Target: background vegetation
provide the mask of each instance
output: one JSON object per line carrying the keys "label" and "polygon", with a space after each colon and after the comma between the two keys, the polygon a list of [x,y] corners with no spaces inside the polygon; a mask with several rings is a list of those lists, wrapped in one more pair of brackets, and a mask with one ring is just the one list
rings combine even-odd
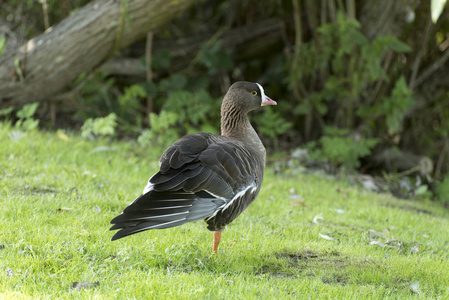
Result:
{"label": "background vegetation", "polygon": [[[146,38],[116,52],[114,57],[94,71],[87,70],[70,87],[71,91],[54,103],[53,98],[23,107],[8,107],[0,110],[0,116],[24,130],[36,128],[61,128],[79,130],[84,138],[93,139],[101,136],[124,137],[136,140],[142,146],[156,147],[158,153],[176,138],[187,133],[202,131],[218,132],[220,100],[231,83],[238,80],[257,81],[266,87],[267,94],[278,101],[279,106],[256,113],[253,120],[272,156],[289,161],[292,149],[303,146],[309,150],[309,160],[326,162],[331,172],[360,172],[381,175],[385,172],[415,175],[432,191],[441,202],[447,203],[449,159],[449,95],[447,73],[449,69],[449,19],[446,8],[434,24],[431,19],[430,1],[370,1],[340,0],[318,1],[297,0],[233,1],[206,1],[190,8],[180,17],[153,31]],[[58,23],[89,1],[44,1],[2,1],[0,49],[14,48]]]}

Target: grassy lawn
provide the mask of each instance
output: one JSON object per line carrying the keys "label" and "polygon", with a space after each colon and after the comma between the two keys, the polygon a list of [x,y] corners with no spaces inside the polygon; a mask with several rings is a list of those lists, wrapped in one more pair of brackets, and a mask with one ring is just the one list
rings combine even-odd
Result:
{"label": "grassy lawn", "polygon": [[170,229],[149,231],[111,242],[110,220],[139,195],[147,180],[157,169],[157,160],[161,150],[143,149],[132,143],[111,143],[105,140],[89,142],[76,137],[63,134],[38,132],[20,133],[3,124],[0,128],[0,299],[72,299],[76,298],[117,299],[131,298],[142,299],[263,299],[304,298],[319,299],[378,298],[449,298],[449,210],[432,203],[399,200],[387,195],[367,192],[344,181],[287,171],[283,174],[275,174],[269,167],[266,171],[263,188],[256,202],[224,231],[219,255],[212,255],[212,235],[201,221]]}

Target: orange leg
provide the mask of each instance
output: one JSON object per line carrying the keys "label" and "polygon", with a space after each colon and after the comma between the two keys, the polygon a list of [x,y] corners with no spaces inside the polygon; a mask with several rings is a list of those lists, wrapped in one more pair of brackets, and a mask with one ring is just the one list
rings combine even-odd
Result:
{"label": "orange leg", "polygon": [[214,232],[213,235],[213,251],[216,253],[218,253],[218,247],[221,240],[221,236],[222,236],[221,232]]}

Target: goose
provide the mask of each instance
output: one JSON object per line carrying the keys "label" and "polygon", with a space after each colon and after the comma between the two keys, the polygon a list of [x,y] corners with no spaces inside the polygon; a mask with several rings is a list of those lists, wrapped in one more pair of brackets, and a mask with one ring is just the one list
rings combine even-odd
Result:
{"label": "goose", "polygon": [[134,200],[121,214],[112,219],[110,230],[120,230],[112,237],[112,241],[146,230],[171,228],[202,219],[207,223],[207,229],[213,232],[213,252],[217,253],[223,230],[244,211],[256,198],[262,186],[266,157],[266,151],[258,135],[248,119],[247,114],[261,106],[278,104],[266,95],[262,86],[257,83],[240,81],[232,84],[223,99],[221,109],[221,135],[206,133],[195,133],[180,138],[163,153],[159,161],[160,170],[150,178],[141,195]]}

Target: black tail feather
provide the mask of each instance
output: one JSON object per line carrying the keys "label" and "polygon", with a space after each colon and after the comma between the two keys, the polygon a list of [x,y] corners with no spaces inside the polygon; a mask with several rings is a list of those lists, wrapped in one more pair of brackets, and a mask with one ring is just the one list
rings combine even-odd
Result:
{"label": "black tail feather", "polygon": [[148,224],[147,222],[141,223],[136,226],[127,227],[122,229],[115,234],[112,238],[111,240],[113,241],[133,234],[147,230],[154,229],[162,229],[174,227],[179,226],[185,223],[185,219],[181,219],[183,220],[179,220],[168,222],[156,224]]}
{"label": "black tail feather", "polygon": [[206,193],[199,194],[189,193],[183,191],[169,192],[160,192],[152,190],[138,197],[119,215],[110,221],[113,225],[109,230],[114,230],[121,229],[111,239],[116,240],[126,236],[147,230],[169,228],[179,226],[185,223],[203,219],[213,214],[225,201],[215,198]]}

